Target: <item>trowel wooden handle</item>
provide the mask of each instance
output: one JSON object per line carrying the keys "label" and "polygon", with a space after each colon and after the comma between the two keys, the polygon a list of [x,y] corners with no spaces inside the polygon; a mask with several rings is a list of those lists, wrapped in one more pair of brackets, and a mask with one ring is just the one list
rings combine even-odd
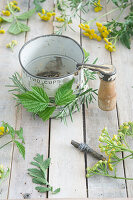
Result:
{"label": "trowel wooden handle", "polygon": [[115,109],[116,105],[116,90],[115,79],[110,81],[105,81],[101,79],[100,80],[100,85],[98,93],[98,105],[101,110],[107,111],[111,111],[111,110]]}

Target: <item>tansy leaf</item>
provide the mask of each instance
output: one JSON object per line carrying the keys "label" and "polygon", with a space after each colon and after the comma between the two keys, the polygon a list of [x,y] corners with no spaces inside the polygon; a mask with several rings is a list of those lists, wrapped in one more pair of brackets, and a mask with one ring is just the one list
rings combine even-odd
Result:
{"label": "tansy leaf", "polygon": [[16,35],[21,33],[22,32],[26,32],[30,30],[30,29],[27,25],[17,21],[14,21],[11,25],[8,30],[9,33]]}
{"label": "tansy leaf", "polygon": [[58,188],[52,192],[52,194],[56,194],[60,192],[60,188]]}
{"label": "tansy leaf", "polygon": [[123,32],[123,33],[120,37],[120,39],[121,43],[125,45],[128,49],[130,49],[130,45],[131,41],[130,43],[130,37],[127,32]]}
{"label": "tansy leaf", "polygon": [[71,80],[60,87],[57,91],[55,97],[55,103],[58,105],[65,105],[69,103],[75,99],[76,97],[77,96],[73,94],[72,85],[74,81],[74,79]]}
{"label": "tansy leaf", "polygon": [[34,183],[42,185],[49,185],[49,184],[46,179],[38,177],[37,178],[33,178],[32,181]]}
{"label": "tansy leaf", "polygon": [[28,92],[22,94],[16,95],[19,99],[21,104],[30,112],[36,113],[40,112],[44,110],[48,107],[49,99],[49,98],[46,93],[42,88],[34,86],[33,88],[32,86],[32,91],[28,91]]}
{"label": "tansy leaf", "polygon": [[28,172],[31,176],[39,178],[40,177],[41,178],[45,178],[44,174],[41,170],[34,168],[30,168],[29,167]]}
{"label": "tansy leaf", "polygon": [[25,159],[25,147],[19,142],[15,140],[14,142],[18,148],[19,151],[23,158]]}
{"label": "tansy leaf", "polygon": [[44,121],[48,120],[54,111],[55,111],[56,107],[48,107],[43,111],[38,113],[40,118],[44,119],[42,120]]}
{"label": "tansy leaf", "polygon": [[48,191],[51,191],[51,188],[43,187],[39,186],[41,187],[35,187],[36,190],[41,193],[44,193]]}
{"label": "tansy leaf", "polygon": [[18,135],[19,139],[21,139],[23,144],[24,142],[25,144],[23,134],[23,129],[21,127],[20,130],[14,132]]}
{"label": "tansy leaf", "polygon": [[21,14],[22,15],[16,16],[17,19],[22,20],[26,20],[30,18],[35,12],[37,10],[34,9],[32,9],[28,11]]}

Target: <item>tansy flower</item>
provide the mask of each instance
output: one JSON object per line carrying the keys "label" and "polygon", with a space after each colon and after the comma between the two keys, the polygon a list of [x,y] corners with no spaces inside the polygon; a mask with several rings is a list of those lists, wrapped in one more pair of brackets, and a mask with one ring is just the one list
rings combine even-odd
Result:
{"label": "tansy flower", "polygon": [[49,21],[51,18],[51,17],[56,15],[56,13],[54,12],[47,12],[43,9],[42,8],[42,13],[38,13],[39,17],[43,20],[45,21]]}
{"label": "tansy flower", "polygon": [[99,31],[100,32],[102,37],[105,38],[109,35],[109,30],[106,29],[108,28],[104,26],[100,23],[96,22],[97,27]]}
{"label": "tansy flower", "polygon": [[14,4],[13,6],[12,4],[12,9],[13,7],[14,11],[19,12],[20,11],[20,7],[19,7]]}
{"label": "tansy flower", "polygon": [[11,2],[15,5],[18,5],[18,2],[17,1],[13,1]]}
{"label": "tansy flower", "polygon": [[19,43],[15,40],[13,40],[5,46],[8,48],[12,48],[11,49],[13,52],[13,48]]}
{"label": "tansy flower", "polygon": [[86,32],[83,32],[83,36],[84,35],[90,38],[91,39],[97,39],[97,41],[101,41],[101,37],[100,36],[96,34],[94,29],[90,29],[89,25],[87,24],[83,25],[85,24],[79,24],[79,28],[80,28]]}
{"label": "tansy flower", "polygon": [[1,29],[0,32],[0,34],[4,34],[5,32],[5,30]]}
{"label": "tansy flower", "polygon": [[4,127],[0,127],[0,135],[3,135],[5,131],[4,132]]}
{"label": "tansy flower", "polygon": [[102,10],[102,7],[100,3],[100,0],[97,1],[99,2],[95,3],[94,4],[95,8],[94,9],[95,12],[98,12]]}
{"label": "tansy flower", "polygon": [[11,12],[10,14],[10,11],[6,10],[7,11],[2,10],[2,14],[5,16],[10,16]]}
{"label": "tansy flower", "polygon": [[59,22],[64,22],[66,20],[60,17],[56,17],[56,20]]}

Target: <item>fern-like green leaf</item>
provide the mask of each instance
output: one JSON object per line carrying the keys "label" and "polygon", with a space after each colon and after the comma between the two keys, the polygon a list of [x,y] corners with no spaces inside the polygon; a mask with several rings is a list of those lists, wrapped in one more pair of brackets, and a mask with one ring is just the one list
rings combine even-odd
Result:
{"label": "fern-like green leaf", "polygon": [[69,103],[75,99],[76,97],[77,96],[73,94],[72,86],[74,81],[74,79],[71,80],[60,87],[57,91],[55,97],[55,102],[56,104],[62,106],[60,105],[65,105]]}
{"label": "fern-like green leaf", "polygon": [[25,160],[25,147],[19,142],[15,140],[14,142],[16,145],[20,153]]}
{"label": "fern-like green leaf", "polygon": [[24,107],[25,108],[30,112],[36,113],[40,112],[44,110],[48,107],[49,99],[49,98],[46,93],[42,88],[34,86],[33,88],[32,86],[32,91],[29,91],[25,93],[16,95],[19,99],[21,103]]}

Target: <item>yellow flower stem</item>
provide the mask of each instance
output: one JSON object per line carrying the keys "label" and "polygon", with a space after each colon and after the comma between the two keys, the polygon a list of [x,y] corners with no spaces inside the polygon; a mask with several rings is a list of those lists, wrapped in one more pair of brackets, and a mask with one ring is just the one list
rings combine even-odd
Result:
{"label": "yellow flower stem", "polygon": [[13,142],[12,140],[2,146],[0,148],[1,149],[7,145]]}
{"label": "yellow flower stem", "polygon": [[129,180],[133,180],[133,178],[129,178],[121,177],[113,176],[106,173],[107,174],[97,173],[95,171],[94,175],[95,174],[108,177],[116,179],[120,179]]}
{"label": "yellow flower stem", "polygon": [[[88,22],[88,24],[90,24],[94,22],[98,19],[99,19],[103,17],[116,11],[120,9],[121,8],[123,8],[123,6],[119,6],[121,7],[118,7],[100,16],[99,16]],[[130,3],[125,7],[124,8],[124,9],[133,4],[131,3]]]}

